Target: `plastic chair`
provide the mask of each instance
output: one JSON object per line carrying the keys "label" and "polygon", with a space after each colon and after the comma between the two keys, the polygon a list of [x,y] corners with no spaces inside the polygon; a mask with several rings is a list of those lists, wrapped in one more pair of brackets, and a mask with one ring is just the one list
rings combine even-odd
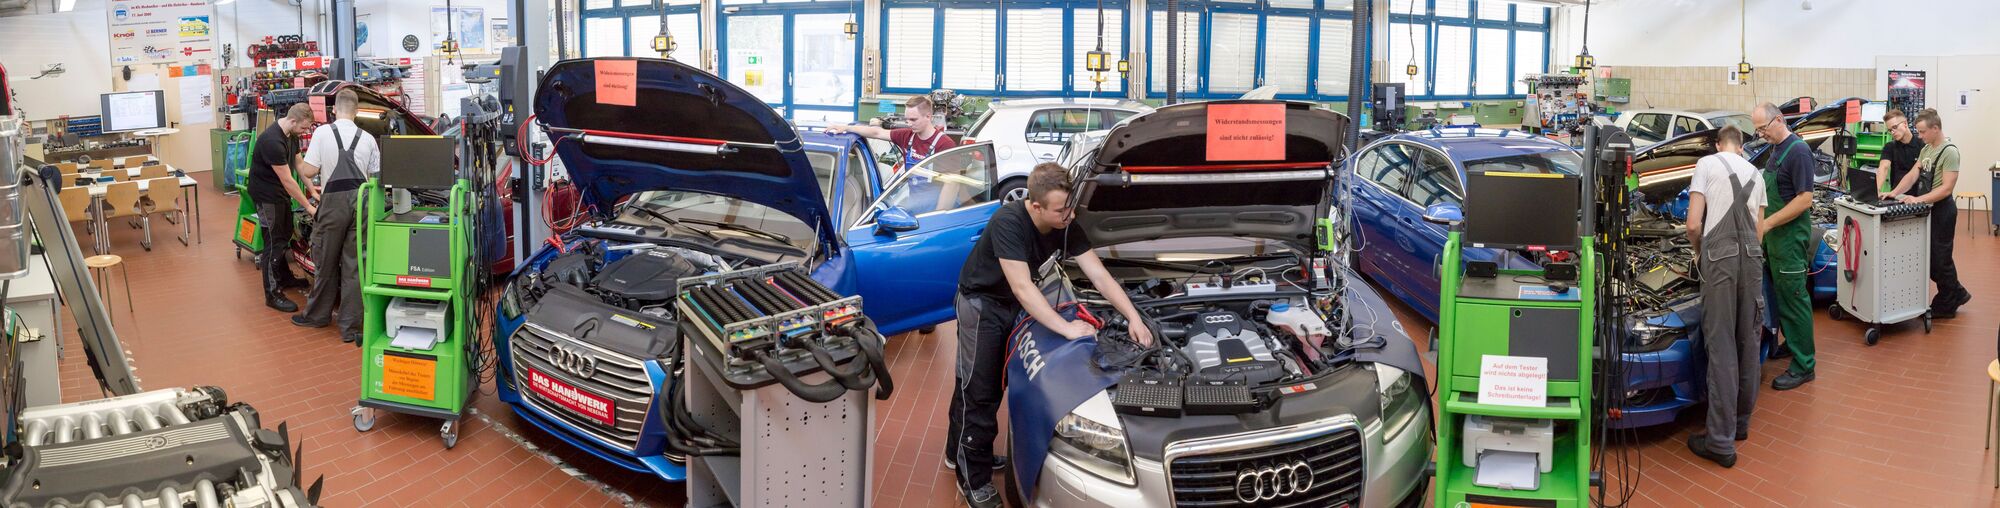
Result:
{"label": "plastic chair", "polygon": [[[139,207],[141,193],[137,182],[127,181],[108,184],[104,197],[100,221],[108,223],[110,219],[122,217],[137,217],[143,221],[147,220],[146,216],[140,212]],[[143,249],[150,250],[151,246],[150,238],[142,242]]]}
{"label": "plastic chair", "polygon": [[63,188],[59,193],[59,201],[63,208],[64,216],[68,222],[88,222],[86,232],[93,237],[93,250],[100,254],[105,253],[108,247],[104,243],[105,234],[101,231],[102,224],[96,218],[96,214],[92,211],[93,200],[89,193],[89,187],[69,186]]}
{"label": "plastic chair", "polygon": [[115,167],[114,161],[107,159],[102,160],[96,160],[89,163],[92,172],[104,172],[113,170]]}
{"label": "plastic chair", "polygon": [[71,162],[60,162],[55,164],[58,168],[60,174],[75,174],[81,172],[81,168],[78,164]]}
{"label": "plastic chair", "polygon": [[[171,223],[175,214],[179,214],[185,219],[184,211],[179,200],[179,178],[168,176],[143,180],[146,185],[145,195],[140,198],[139,209],[144,221],[146,244],[151,245],[152,233],[150,226],[150,216],[160,214]],[[177,238],[184,246],[188,245],[189,231],[189,222],[182,220],[184,232]]]}
{"label": "plastic chair", "polygon": [[[1966,192],[1959,192],[1954,195],[1954,199],[1964,201],[1963,205],[1959,206],[1960,209],[1965,210],[1969,213],[1972,208],[1972,202],[1977,201],[1986,206],[1989,216],[1992,212],[1990,202],[1987,196],[1984,192],[1972,191]],[[1972,228],[1973,222],[1969,220],[1965,220],[1969,232]]]}

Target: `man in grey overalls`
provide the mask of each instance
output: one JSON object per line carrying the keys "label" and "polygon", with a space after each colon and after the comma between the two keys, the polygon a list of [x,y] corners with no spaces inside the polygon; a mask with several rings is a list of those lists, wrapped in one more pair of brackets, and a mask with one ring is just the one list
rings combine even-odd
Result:
{"label": "man in grey overalls", "polygon": [[318,127],[301,166],[301,175],[311,179],[323,168],[331,168],[325,179],[311,236],[311,255],[316,271],[303,312],[292,317],[293,324],[305,327],[325,327],[334,317],[336,303],[342,341],[357,343],[362,334],[361,303],[355,235],[356,203],[359,189],[369,176],[380,173],[380,152],[374,137],[353,123],[358,107],[358,95],[350,89],[335,93],[334,113],[338,120]]}
{"label": "man in grey overalls", "polygon": [[1707,359],[1707,430],[1690,435],[1687,446],[1697,455],[1729,468],[1736,462],[1735,441],[1747,439],[1749,423],[1760,382],[1759,353],[1764,269],[1760,222],[1768,200],[1757,168],[1739,154],[1744,133],[1732,126],[1725,126],[1717,135],[1717,153],[1698,160],[1690,188],[1688,234],[1697,254],[1703,315],[1701,326]]}

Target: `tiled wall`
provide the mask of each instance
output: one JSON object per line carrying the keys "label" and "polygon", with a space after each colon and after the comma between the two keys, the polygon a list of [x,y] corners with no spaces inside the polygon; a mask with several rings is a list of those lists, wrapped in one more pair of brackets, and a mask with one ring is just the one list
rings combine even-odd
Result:
{"label": "tiled wall", "polygon": [[1622,109],[1661,108],[1721,108],[1747,112],[1759,102],[1767,101],[1778,104],[1799,96],[1810,96],[1823,102],[1846,97],[1871,97],[1874,84],[1873,69],[1786,68],[1764,67],[1756,69],[1749,84],[1731,86],[1726,80],[1730,66],[1674,67],[1612,66],[1612,76],[1631,79],[1632,102],[1616,106]]}

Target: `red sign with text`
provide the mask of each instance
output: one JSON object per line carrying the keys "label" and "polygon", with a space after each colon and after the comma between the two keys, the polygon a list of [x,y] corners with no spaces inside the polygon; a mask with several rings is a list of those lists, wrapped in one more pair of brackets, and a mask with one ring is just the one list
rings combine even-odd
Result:
{"label": "red sign with text", "polygon": [[1212,104],[1207,106],[1206,161],[1261,161],[1284,160],[1286,153],[1286,106],[1282,104]]}
{"label": "red sign with text", "polygon": [[615,406],[610,399],[592,394],[543,374],[532,368],[527,368],[527,379],[530,389],[540,396],[565,408],[609,426],[615,426]]}
{"label": "red sign with text", "polygon": [[599,60],[594,62],[595,67],[596,101],[601,104],[625,106],[636,106],[636,60]]}
{"label": "red sign with text", "polygon": [[396,284],[400,286],[427,287],[432,287],[432,282],[430,278],[426,277],[400,275],[396,277]]}

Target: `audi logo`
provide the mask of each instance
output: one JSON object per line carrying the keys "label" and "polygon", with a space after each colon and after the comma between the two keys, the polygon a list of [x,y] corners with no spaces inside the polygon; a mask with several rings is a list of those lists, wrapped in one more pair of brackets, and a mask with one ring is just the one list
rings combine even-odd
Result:
{"label": "audi logo", "polygon": [[1314,486],[1314,478],[1311,466],[1302,460],[1288,464],[1241,470],[1237,476],[1235,490],[1237,498],[1244,503],[1256,503],[1275,500],[1305,493]]}
{"label": "audi logo", "polygon": [[589,353],[563,344],[556,344],[551,347],[548,360],[561,370],[583,378],[590,378],[596,370],[597,359]]}
{"label": "audi logo", "polygon": [[1210,324],[1215,324],[1233,322],[1235,318],[1229,315],[1212,315],[1203,317],[1203,322]]}

